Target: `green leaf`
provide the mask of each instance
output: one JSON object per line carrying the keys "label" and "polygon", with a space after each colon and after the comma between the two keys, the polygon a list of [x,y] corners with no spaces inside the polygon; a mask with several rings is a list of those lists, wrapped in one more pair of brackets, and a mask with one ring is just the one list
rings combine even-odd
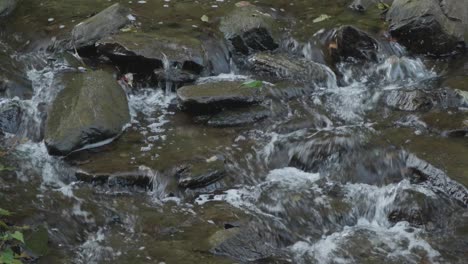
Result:
{"label": "green leaf", "polygon": [[17,240],[23,243],[24,243],[24,240],[23,233],[18,231],[15,231],[14,233],[10,235],[11,237],[12,238]]}
{"label": "green leaf", "polygon": [[263,86],[263,82],[262,81],[254,80],[252,81],[248,81],[243,83],[242,85],[250,88],[259,88]]}
{"label": "green leaf", "polygon": [[384,11],[389,9],[390,7],[388,4],[381,2],[379,3],[378,3],[377,7],[379,8],[377,9]]}
{"label": "green leaf", "polygon": [[0,216],[10,216],[11,214],[12,213],[7,210],[0,208]]}
{"label": "green leaf", "polygon": [[203,15],[201,18],[201,21],[205,22],[209,22],[209,17],[207,15]]}
{"label": "green leaf", "polygon": [[13,263],[14,258],[14,254],[12,250],[13,249],[8,248],[1,252],[0,255],[0,263],[10,264]]}
{"label": "green leaf", "polygon": [[317,23],[327,20],[331,18],[331,16],[325,14],[321,14],[321,15],[313,20],[313,23]]}

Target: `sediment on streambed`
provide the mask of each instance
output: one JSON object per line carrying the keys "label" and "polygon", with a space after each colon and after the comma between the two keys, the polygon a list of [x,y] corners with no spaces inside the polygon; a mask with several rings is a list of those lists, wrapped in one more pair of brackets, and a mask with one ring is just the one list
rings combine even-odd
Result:
{"label": "sediment on streambed", "polygon": [[22,263],[393,263],[464,263],[466,258],[468,207],[468,144],[468,59],[466,53],[467,1],[280,1],[172,1],[13,0],[0,3],[0,237],[9,237],[0,246],[0,263],[11,256]]}

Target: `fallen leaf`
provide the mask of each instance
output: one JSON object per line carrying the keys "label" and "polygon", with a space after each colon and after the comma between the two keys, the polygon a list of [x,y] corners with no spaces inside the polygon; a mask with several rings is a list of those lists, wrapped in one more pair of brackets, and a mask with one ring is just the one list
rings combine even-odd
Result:
{"label": "fallen leaf", "polygon": [[325,20],[327,20],[331,18],[331,16],[325,14],[321,14],[321,15],[313,20],[313,23],[317,23],[321,22]]}

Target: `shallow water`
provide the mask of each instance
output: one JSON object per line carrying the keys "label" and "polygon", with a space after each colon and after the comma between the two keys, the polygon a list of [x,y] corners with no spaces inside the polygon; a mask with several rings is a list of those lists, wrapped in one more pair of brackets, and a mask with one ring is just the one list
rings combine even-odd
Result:
{"label": "shallow water", "polygon": [[[383,53],[380,62],[358,65],[340,64],[329,84],[312,90],[281,83],[270,84],[264,89],[283,89],[299,95],[289,100],[279,96],[269,99],[267,106],[273,114],[265,121],[237,128],[214,128],[195,122],[192,116],[179,110],[172,86],[142,88],[128,96],[132,120],[122,135],[111,142],[61,158],[49,156],[40,134],[43,117],[40,105],[51,103],[61,88],[53,79],[64,70],[78,67],[73,59],[43,50],[55,39],[63,37],[73,25],[108,6],[110,2],[120,2],[131,7],[143,31],[158,31],[177,36],[199,34],[201,30],[214,30],[220,17],[234,7],[234,1],[97,1],[85,0],[63,1],[40,1],[24,0],[15,12],[3,22],[1,38],[7,54],[22,65],[33,85],[33,97],[26,100],[0,98],[0,105],[16,100],[27,110],[22,119],[23,128],[16,140],[11,134],[8,146],[12,149],[1,161],[16,169],[0,171],[0,207],[14,211],[13,223],[48,228],[48,253],[38,259],[39,263],[238,263],[250,258],[260,263],[463,263],[468,257],[468,212],[466,204],[439,188],[413,182],[407,176],[404,151],[412,153],[446,173],[442,181],[454,180],[468,187],[467,138],[446,138],[434,133],[397,125],[399,120],[410,114],[383,107],[381,99],[386,91],[409,89],[435,79],[440,80],[433,89],[445,87],[467,90],[466,56],[446,62],[405,55],[395,59]],[[316,32],[345,24],[353,24],[373,34],[379,34],[385,27],[376,8],[365,14],[354,13],[346,8],[348,1],[278,1],[254,1],[295,23],[290,30],[291,53],[299,53],[307,59],[315,58],[311,46],[321,41],[313,36]],[[220,155],[226,160],[227,174],[221,181],[197,190],[179,189],[170,169],[190,159],[209,159]],[[431,124],[432,120],[468,120],[465,108],[453,113],[432,111],[417,113],[415,119]],[[251,77],[234,69],[232,73],[201,78],[199,83],[223,80],[247,80]],[[97,175],[112,175],[105,183],[77,180],[77,170]],[[238,242],[221,249],[218,241],[231,241],[231,230]],[[311,23],[323,13],[332,17],[322,23]],[[127,175],[141,179],[132,184],[120,176]],[[202,14],[211,18],[208,24],[200,20]],[[251,250],[232,248],[240,244]],[[404,53],[404,49],[393,43],[395,49]]]}

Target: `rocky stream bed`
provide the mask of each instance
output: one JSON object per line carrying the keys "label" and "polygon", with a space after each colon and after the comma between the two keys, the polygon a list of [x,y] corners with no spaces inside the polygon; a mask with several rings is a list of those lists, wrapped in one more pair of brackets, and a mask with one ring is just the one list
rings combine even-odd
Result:
{"label": "rocky stream bed", "polygon": [[465,263],[468,259],[468,59],[468,0],[261,0],[253,1],[209,0],[124,0],[0,0],[0,208],[14,213],[1,219],[8,226],[28,226],[24,231],[25,243],[12,249],[22,263],[282,263]]}

